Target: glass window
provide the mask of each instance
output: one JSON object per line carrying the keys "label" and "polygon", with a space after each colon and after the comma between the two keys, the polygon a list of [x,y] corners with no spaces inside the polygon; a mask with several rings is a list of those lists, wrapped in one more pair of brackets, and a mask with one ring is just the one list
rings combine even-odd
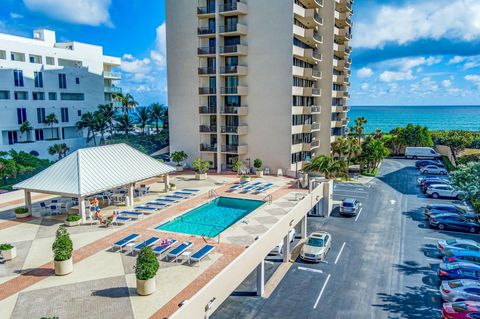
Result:
{"label": "glass window", "polygon": [[35,129],[35,137],[36,141],[40,141],[44,140],[44,138],[43,129]]}
{"label": "glass window", "polygon": [[28,100],[28,92],[24,91],[15,91],[14,94],[15,100]]}
{"label": "glass window", "polygon": [[66,74],[58,74],[59,82],[59,88],[61,89],[65,89],[67,88],[66,79]]}
{"label": "glass window", "polygon": [[44,87],[43,86],[43,77],[42,72],[34,72],[34,83],[35,87],[40,88]]}
{"label": "glass window", "polygon": [[76,80],[76,84],[80,84],[80,80],[79,77],[76,77],[75,82]]}
{"label": "glass window", "polygon": [[68,108],[61,108],[61,121],[63,122],[67,122],[69,121]]}
{"label": "glass window", "polygon": [[80,101],[84,100],[84,94],[82,93],[60,93],[60,99],[63,100],[76,101]]}
{"label": "glass window", "polygon": [[319,247],[323,247],[324,245],[324,240],[319,238],[309,238],[307,241],[307,245],[312,246]]}
{"label": "glass window", "polygon": [[24,86],[23,71],[21,70],[15,69],[13,70],[14,74],[14,85],[18,87],[22,87]]}
{"label": "glass window", "polygon": [[8,131],[8,144],[11,145],[19,142],[18,141],[17,131]]}
{"label": "glass window", "polygon": [[40,125],[41,124],[45,123],[45,108],[37,108],[37,121]]}
{"label": "glass window", "polygon": [[35,100],[45,100],[45,96],[44,92],[32,92],[32,99]]}
{"label": "glass window", "polygon": [[46,57],[46,64],[49,65],[55,65],[55,61],[54,57]]}
{"label": "glass window", "polygon": [[57,100],[57,93],[55,92],[49,92],[48,94],[49,100]]}
{"label": "glass window", "polygon": [[17,120],[19,125],[20,125],[27,121],[27,119],[26,108],[17,108]]}
{"label": "glass window", "polygon": [[6,58],[6,51],[4,50],[0,50],[0,59],[1,59],[5,60]]}
{"label": "glass window", "polygon": [[1,92],[0,90],[0,100],[6,99],[10,99],[10,91],[6,90],[2,90]]}

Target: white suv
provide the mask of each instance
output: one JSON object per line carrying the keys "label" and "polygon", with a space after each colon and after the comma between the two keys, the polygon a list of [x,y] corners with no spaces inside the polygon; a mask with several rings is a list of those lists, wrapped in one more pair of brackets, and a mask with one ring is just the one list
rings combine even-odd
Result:
{"label": "white suv", "polygon": [[428,187],[426,192],[427,196],[429,196],[435,198],[445,197],[452,198],[463,199],[465,195],[465,193],[456,189],[450,185],[434,184]]}
{"label": "white suv", "polygon": [[433,165],[429,165],[422,167],[420,170],[421,174],[436,174],[445,175],[449,172],[444,168],[443,168]]}

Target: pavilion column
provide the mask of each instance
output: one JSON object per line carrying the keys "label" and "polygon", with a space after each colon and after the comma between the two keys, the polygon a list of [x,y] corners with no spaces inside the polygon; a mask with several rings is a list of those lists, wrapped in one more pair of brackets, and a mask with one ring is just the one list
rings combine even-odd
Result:
{"label": "pavilion column", "polygon": [[85,197],[78,197],[78,201],[79,213],[82,219],[82,223],[86,223],[87,221],[86,213],[85,208]]}
{"label": "pavilion column", "polygon": [[303,219],[301,221],[301,237],[302,239],[306,239],[307,235],[307,215],[305,215]]}
{"label": "pavilion column", "polygon": [[135,206],[134,205],[134,188],[133,184],[129,184],[128,187],[128,205],[131,207]]}
{"label": "pavilion column", "polygon": [[257,288],[256,292],[257,296],[261,296],[264,294],[265,290],[265,264],[263,259],[257,266],[256,269],[256,288]]}
{"label": "pavilion column", "polygon": [[289,232],[287,232],[287,234],[283,239],[282,256],[283,254],[283,262],[288,262],[290,258],[290,247]]}
{"label": "pavilion column", "polygon": [[164,191],[167,192],[169,191],[170,183],[170,178],[168,174],[165,174],[164,177]]}
{"label": "pavilion column", "polygon": [[31,214],[33,215],[32,205],[32,201],[31,192],[27,190],[24,190],[25,205],[30,213]]}

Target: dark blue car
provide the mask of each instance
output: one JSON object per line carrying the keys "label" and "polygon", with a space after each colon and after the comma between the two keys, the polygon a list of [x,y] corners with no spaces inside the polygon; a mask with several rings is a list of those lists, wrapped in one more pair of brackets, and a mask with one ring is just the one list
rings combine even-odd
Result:
{"label": "dark blue car", "polygon": [[474,263],[464,262],[456,262],[452,263],[440,263],[437,273],[438,277],[442,280],[467,279],[480,280],[480,265]]}
{"label": "dark blue car", "polygon": [[454,252],[450,251],[445,252],[445,256],[443,258],[443,262],[446,263],[454,263],[461,262],[474,263],[480,265],[480,252],[478,251],[471,251],[467,250],[463,251],[458,251],[458,250]]}
{"label": "dark blue car", "polygon": [[415,162],[415,167],[418,168],[429,165],[434,165],[439,167],[444,168],[444,165],[441,163],[437,161],[427,160],[420,160]]}
{"label": "dark blue car", "polygon": [[437,228],[440,230],[452,230],[464,232],[474,233],[478,233],[480,230],[480,224],[471,219],[461,216],[457,214],[449,213],[441,214],[430,217],[429,222],[430,227]]}

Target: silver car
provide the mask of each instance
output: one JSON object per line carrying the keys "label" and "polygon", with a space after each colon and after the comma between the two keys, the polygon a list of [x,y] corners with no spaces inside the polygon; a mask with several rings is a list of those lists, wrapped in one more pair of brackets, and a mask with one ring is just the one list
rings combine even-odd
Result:
{"label": "silver car", "polygon": [[437,247],[439,251],[443,256],[447,250],[469,250],[480,251],[480,244],[477,242],[472,240],[462,239],[450,239],[448,240],[439,240],[437,244]]}
{"label": "silver car", "polygon": [[459,280],[443,281],[440,287],[440,292],[443,300],[446,302],[472,301],[480,301],[480,282],[476,280],[471,280],[461,279]]}
{"label": "silver car", "polygon": [[353,198],[345,198],[340,205],[340,213],[341,215],[352,216],[356,216],[360,210],[361,204],[359,201]]}

